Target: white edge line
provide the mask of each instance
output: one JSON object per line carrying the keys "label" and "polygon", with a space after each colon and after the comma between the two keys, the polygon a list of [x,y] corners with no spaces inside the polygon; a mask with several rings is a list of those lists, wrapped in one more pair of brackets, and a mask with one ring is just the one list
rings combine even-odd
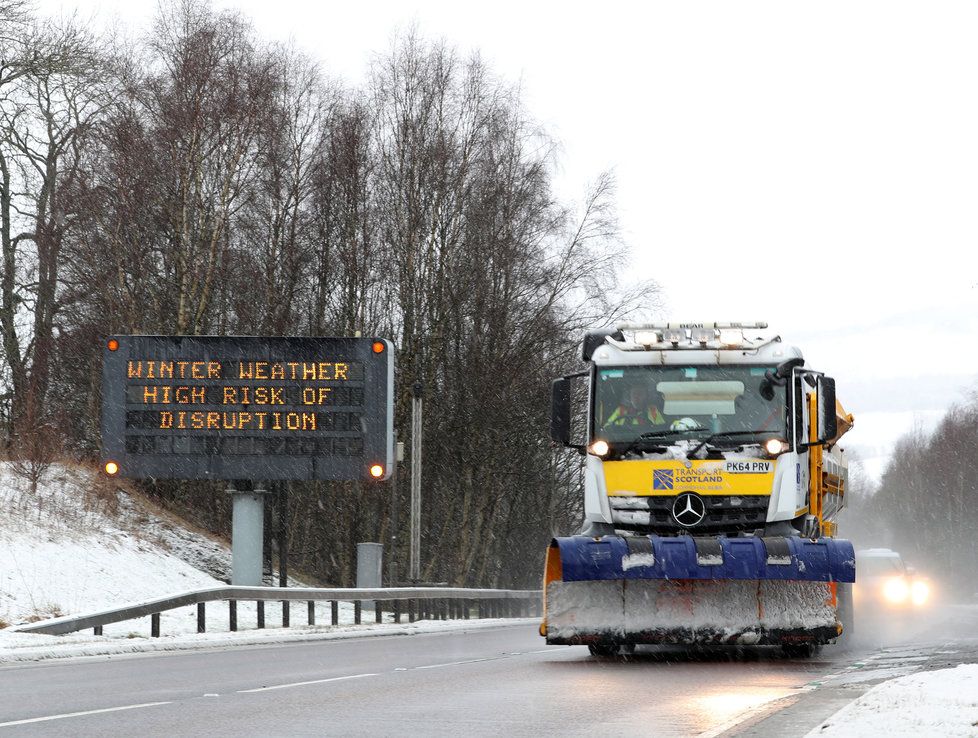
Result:
{"label": "white edge line", "polygon": [[265,687],[242,690],[237,690],[238,694],[254,693],[282,689],[300,686],[310,685],[375,676],[378,674],[374,673],[365,673],[361,674],[344,676],[315,680],[269,686]]}
{"label": "white edge line", "polygon": [[62,719],[105,713],[172,704],[170,701],[137,704],[69,713],[6,722],[0,723],[0,728],[41,722]]}

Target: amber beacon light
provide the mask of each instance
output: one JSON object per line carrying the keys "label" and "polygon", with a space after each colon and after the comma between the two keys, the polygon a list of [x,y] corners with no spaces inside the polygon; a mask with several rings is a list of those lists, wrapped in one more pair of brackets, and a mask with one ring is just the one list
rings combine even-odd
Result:
{"label": "amber beacon light", "polygon": [[115,476],[119,471],[119,467],[117,463],[113,461],[107,461],[104,466],[104,469],[107,475],[111,476]]}
{"label": "amber beacon light", "polygon": [[116,351],[119,347],[119,343],[117,339],[113,338],[108,340],[107,347],[109,351]]}
{"label": "amber beacon light", "polygon": [[385,348],[385,344],[381,341],[374,341],[372,344],[372,349],[374,353],[379,354],[384,352]]}
{"label": "amber beacon light", "polygon": [[385,470],[382,464],[375,464],[370,467],[369,471],[371,476],[378,479],[384,475]]}

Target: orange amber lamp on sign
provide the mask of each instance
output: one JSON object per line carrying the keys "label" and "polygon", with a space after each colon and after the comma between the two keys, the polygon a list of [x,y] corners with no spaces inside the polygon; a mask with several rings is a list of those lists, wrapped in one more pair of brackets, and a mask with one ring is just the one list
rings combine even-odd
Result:
{"label": "orange amber lamp on sign", "polygon": [[117,463],[113,461],[109,461],[105,463],[104,468],[105,472],[110,476],[114,476],[119,472],[119,467]]}
{"label": "orange amber lamp on sign", "polygon": [[371,476],[375,478],[381,478],[384,474],[384,467],[380,464],[374,464],[369,469]]}
{"label": "orange amber lamp on sign", "polygon": [[373,341],[372,348],[373,352],[378,354],[383,352],[385,349],[385,344],[381,341]]}
{"label": "orange amber lamp on sign", "polygon": [[112,338],[108,340],[107,345],[108,350],[112,351],[116,351],[119,347],[119,343],[117,339]]}

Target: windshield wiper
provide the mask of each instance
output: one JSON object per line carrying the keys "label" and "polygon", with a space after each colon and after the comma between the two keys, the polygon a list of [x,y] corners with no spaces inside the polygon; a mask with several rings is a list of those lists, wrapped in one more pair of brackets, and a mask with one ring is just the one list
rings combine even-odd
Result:
{"label": "windshield wiper", "polygon": [[667,429],[655,431],[648,431],[643,433],[638,436],[625,448],[621,452],[622,456],[632,451],[638,446],[641,441],[662,438],[669,436],[693,432],[700,432],[707,429],[702,428],[696,429]]}
{"label": "windshield wiper", "polygon": [[636,440],[638,440],[663,437],[676,434],[705,431],[705,428],[685,428],[683,429],[668,429],[656,431],[649,431],[639,435]]}
{"label": "windshield wiper", "polygon": [[755,436],[763,434],[776,434],[776,431],[766,430],[743,430],[741,431],[728,431],[713,433],[704,439],[693,449],[687,454],[687,458],[693,457],[699,450],[712,441],[719,438],[742,436]]}

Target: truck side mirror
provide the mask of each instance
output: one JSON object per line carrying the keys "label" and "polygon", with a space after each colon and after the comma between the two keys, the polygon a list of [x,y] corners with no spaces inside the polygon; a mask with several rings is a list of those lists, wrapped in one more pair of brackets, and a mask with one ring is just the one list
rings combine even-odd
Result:
{"label": "truck side mirror", "polygon": [[804,359],[795,357],[779,364],[775,370],[767,369],[764,374],[764,379],[761,383],[760,388],[760,393],[764,399],[770,401],[775,397],[774,386],[782,387],[786,385],[788,380],[791,376],[794,368],[804,365]]}
{"label": "truck side mirror", "polygon": [[817,416],[818,428],[817,437],[819,442],[828,442],[836,436],[838,431],[837,424],[835,379],[825,376],[819,376],[817,383]]}
{"label": "truck side mirror", "polygon": [[563,377],[552,381],[550,433],[552,440],[556,443],[566,447],[570,445],[571,423],[571,381],[569,377]]}

